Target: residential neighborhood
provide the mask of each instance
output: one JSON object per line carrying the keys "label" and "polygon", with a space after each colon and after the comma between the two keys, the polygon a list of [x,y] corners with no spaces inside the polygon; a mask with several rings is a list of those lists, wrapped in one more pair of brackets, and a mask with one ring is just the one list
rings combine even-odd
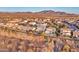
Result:
{"label": "residential neighborhood", "polygon": [[[11,13],[7,14],[7,13],[0,14],[0,51],[4,51],[8,52],[6,51],[13,52],[78,52],[79,50],[79,15],[69,14],[70,15],[66,14],[60,15],[58,12],[58,14],[54,16],[54,15],[52,16],[49,12],[48,10],[46,13],[41,12],[39,13],[32,13],[28,14],[27,12],[23,14],[24,13],[13,13],[9,14]],[[52,14],[52,12],[51,10],[52,15],[54,12]]]}

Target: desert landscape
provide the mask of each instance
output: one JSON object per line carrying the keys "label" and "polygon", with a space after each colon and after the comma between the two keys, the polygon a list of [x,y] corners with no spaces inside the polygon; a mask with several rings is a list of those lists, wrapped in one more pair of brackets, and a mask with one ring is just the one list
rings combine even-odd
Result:
{"label": "desert landscape", "polygon": [[72,14],[64,12],[59,12],[58,10],[58,12],[51,10],[42,10],[44,11],[34,12],[0,12],[0,52],[78,52],[79,50],[79,15],[77,14],[72,13],[74,14]]}

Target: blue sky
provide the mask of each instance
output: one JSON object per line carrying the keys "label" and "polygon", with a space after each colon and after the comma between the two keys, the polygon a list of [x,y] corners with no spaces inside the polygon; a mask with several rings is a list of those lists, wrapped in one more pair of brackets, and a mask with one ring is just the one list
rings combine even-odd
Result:
{"label": "blue sky", "polygon": [[74,13],[79,14],[79,7],[0,7],[0,12],[36,12],[45,10],[49,10],[58,11],[70,13]]}

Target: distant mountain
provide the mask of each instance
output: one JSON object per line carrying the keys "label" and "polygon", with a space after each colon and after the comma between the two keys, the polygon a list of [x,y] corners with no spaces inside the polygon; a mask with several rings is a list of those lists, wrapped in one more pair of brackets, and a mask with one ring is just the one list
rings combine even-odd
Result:
{"label": "distant mountain", "polygon": [[74,14],[63,12],[50,10],[42,10],[44,11],[34,12],[0,12],[0,17],[7,17],[5,16],[14,17],[23,17],[36,18],[36,17],[41,18],[46,18],[51,17],[49,18],[54,17],[66,17],[64,16],[68,17],[66,16],[70,17],[74,17],[77,16],[75,17],[79,16],[79,15],[75,14]]}
{"label": "distant mountain", "polygon": [[58,12],[51,10],[42,10],[44,11],[36,12],[37,13],[45,14],[49,14],[60,15],[75,15],[77,14],[73,14],[64,12],[56,11]]}
{"label": "distant mountain", "polygon": [[54,11],[50,10],[45,10],[41,11],[36,13],[54,13]]}

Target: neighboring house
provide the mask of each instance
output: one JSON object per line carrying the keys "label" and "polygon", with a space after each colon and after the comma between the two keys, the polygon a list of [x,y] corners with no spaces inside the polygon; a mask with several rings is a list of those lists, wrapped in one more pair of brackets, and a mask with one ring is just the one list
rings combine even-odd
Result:
{"label": "neighboring house", "polygon": [[48,27],[45,32],[46,36],[56,36],[56,28],[50,27]]}
{"label": "neighboring house", "polygon": [[4,23],[0,23],[0,27],[6,25]]}
{"label": "neighboring house", "polygon": [[40,32],[45,31],[47,24],[43,23],[45,24],[37,24],[37,27],[36,32]]}
{"label": "neighboring house", "polygon": [[25,30],[27,29],[23,26],[18,26],[17,29],[23,32],[27,31]]}
{"label": "neighboring house", "polygon": [[59,24],[62,23],[62,19],[55,19],[55,21],[54,22]]}
{"label": "neighboring house", "polygon": [[13,27],[19,24],[14,23],[8,23],[7,22],[6,27]]}
{"label": "neighboring house", "polygon": [[73,33],[73,37],[79,39],[79,30],[75,30]]}
{"label": "neighboring house", "polygon": [[20,25],[26,26],[28,23],[28,21],[26,20],[23,21],[18,23]]}
{"label": "neighboring house", "polygon": [[20,18],[14,18],[10,21],[8,22],[12,23],[16,23],[22,21],[22,19]]}
{"label": "neighboring house", "polygon": [[43,27],[37,27],[36,32],[40,32],[44,31]]}
{"label": "neighboring house", "polygon": [[33,25],[32,26],[36,25],[36,22],[29,22],[29,25]]}
{"label": "neighboring house", "polygon": [[65,36],[71,36],[71,30],[68,28],[61,28],[60,31],[60,35]]}
{"label": "neighboring house", "polygon": [[23,22],[27,23],[29,21],[25,20]]}

